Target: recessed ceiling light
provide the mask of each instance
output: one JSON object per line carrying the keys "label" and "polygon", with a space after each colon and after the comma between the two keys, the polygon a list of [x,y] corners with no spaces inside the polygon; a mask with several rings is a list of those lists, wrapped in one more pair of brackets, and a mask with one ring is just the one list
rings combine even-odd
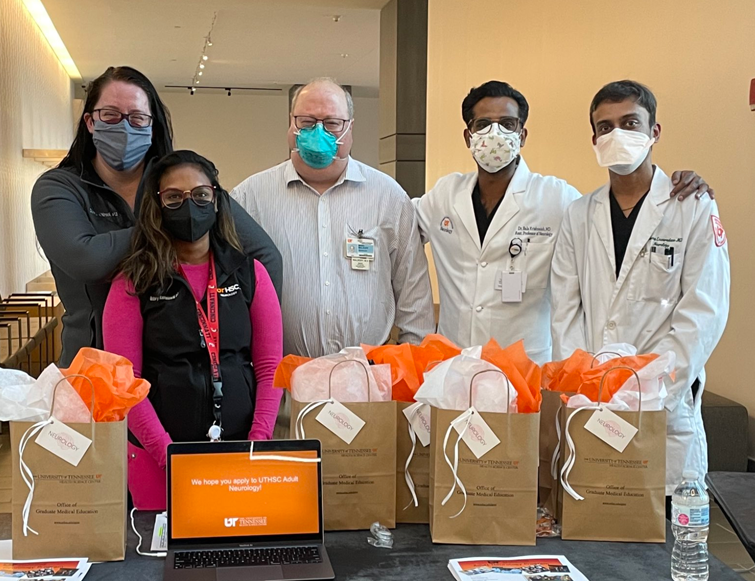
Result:
{"label": "recessed ceiling light", "polygon": [[350,56],[346,53],[341,53],[340,56],[342,58],[347,58]]}
{"label": "recessed ceiling light", "polygon": [[198,74],[198,76],[202,76],[203,72],[201,71],[199,71]]}
{"label": "recessed ceiling light", "polygon": [[205,62],[206,61],[208,60],[208,56],[207,55],[203,55],[202,58]]}
{"label": "recessed ceiling light", "polygon": [[200,63],[199,67],[200,69],[204,69],[205,68],[205,64],[201,63]]}

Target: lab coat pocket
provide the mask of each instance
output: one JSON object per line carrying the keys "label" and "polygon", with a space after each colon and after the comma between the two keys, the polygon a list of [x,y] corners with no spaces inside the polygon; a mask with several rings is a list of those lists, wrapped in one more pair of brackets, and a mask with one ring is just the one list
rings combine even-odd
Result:
{"label": "lab coat pocket", "polygon": [[526,289],[542,289],[546,288],[548,284],[553,253],[553,243],[528,243],[526,248],[527,258],[526,266],[527,278]]}
{"label": "lab coat pocket", "polygon": [[680,279],[681,275],[681,256],[676,257],[677,261],[673,265],[669,264],[671,259],[667,256],[659,253],[650,252],[650,261],[646,261],[646,282],[641,292],[642,300],[654,302],[676,304],[681,291]]}

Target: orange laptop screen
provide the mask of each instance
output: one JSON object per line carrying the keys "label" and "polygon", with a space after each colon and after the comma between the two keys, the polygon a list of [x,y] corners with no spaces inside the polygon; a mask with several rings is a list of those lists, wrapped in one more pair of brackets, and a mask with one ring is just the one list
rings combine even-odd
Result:
{"label": "orange laptop screen", "polygon": [[[171,457],[171,485],[172,509],[170,514],[173,539],[220,538],[225,537],[317,534],[319,530],[319,507],[318,464],[275,460],[249,460],[249,452],[203,454],[176,454]],[[260,456],[272,454],[279,456],[317,459],[317,451],[278,451],[254,453]]]}

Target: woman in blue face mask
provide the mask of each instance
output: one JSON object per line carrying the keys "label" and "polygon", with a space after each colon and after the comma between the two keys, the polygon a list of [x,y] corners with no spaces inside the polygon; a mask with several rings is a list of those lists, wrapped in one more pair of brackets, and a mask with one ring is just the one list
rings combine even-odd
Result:
{"label": "woman in blue face mask", "polygon": [[[129,67],[111,67],[88,85],[85,104],[71,148],[58,167],[43,174],[33,187],[31,204],[36,234],[50,264],[57,291],[64,305],[61,365],[67,366],[82,346],[102,348],[102,314],[114,269],[127,254],[142,196],[142,178],[152,161],[171,152],[173,135],[169,113],[151,82],[141,72]],[[265,265],[275,285],[279,289],[281,268],[280,255],[271,240],[249,215],[234,202],[231,207],[244,251]]]}

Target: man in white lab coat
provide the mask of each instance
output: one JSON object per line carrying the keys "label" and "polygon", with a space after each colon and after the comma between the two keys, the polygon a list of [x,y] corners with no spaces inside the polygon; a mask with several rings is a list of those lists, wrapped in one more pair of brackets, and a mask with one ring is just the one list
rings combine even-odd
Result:
{"label": "man in white lab coat", "polygon": [[716,203],[707,196],[685,204],[673,203],[668,194],[672,187],[670,178],[652,162],[652,147],[662,132],[656,121],[656,101],[649,89],[631,80],[607,84],[594,98],[590,110],[594,143],[599,165],[609,168],[609,183],[568,207],[556,244],[552,268],[552,333],[555,359],[567,358],[577,347],[594,353],[609,343],[631,343],[642,353],[676,352],[676,375],[665,404],[668,414],[666,495],[671,495],[684,470],[696,470],[701,479],[707,471],[707,446],[701,415],[701,398],[706,379],[704,366],[722,335],[728,317],[730,280],[728,246]]}
{"label": "man in white lab coat", "polygon": [[[551,360],[549,275],[555,239],[568,204],[581,197],[579,192],[563,180],[531,172],[519,151],[526,143],[529,106],[524,96],[505,82],[490,81],[471,90],[462,103],[462,116],[465,124],[464,139],[478,166],[478,171],[465,174],[453,173],[444,177],[423,197],[414,199],[423,242],[430,242],[438,277],[440,296],[439,332],[462,347],[485,343],[492,337],[505,347],[523,338],[528,355],[540,365]],[[679,200],[693,193],[701,195],[708,191],[707,184],[693,172],[676,172],[672,196],[679,194]]]}

